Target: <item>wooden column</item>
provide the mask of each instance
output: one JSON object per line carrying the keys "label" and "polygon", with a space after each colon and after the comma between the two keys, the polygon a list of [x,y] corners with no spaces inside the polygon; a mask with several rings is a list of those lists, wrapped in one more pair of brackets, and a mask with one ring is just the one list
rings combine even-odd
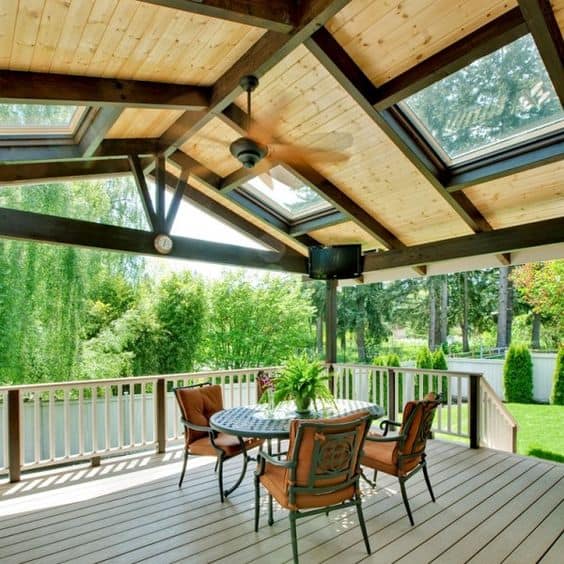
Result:
{"label": "wooden column", "polygon": [[21,437],[20,414],[20,389],[8,390],[8,463],[10,482],[16,482],[20,481],[21,473]]}
{"label": "wooden column", "polygon": [[164,453],[166,450],[166,381],[162,378],[157,381],[156,390],[156,395],[155,399],[156,403],[156,423],[157,453]]}
{"label": "wooden column", "polygon": [[337,280],[327,280],[326,285],[326,318],[325,322],[326,326],[326,353],[325,357],[326,363],[330,366],[329,371],[330,378],[329,382],[330,390],[334,393],[333,365],[337,360],[337,287],[338,283]]}
{"label": "wooden column", "polygon": [[481,374],[470,374],[469,383],[469,424],[470,448],[478,449],[480,446],[479,427],[480,428],[479,422],[480,412],[479,408],[480,400],[480,393],[479,391]]}

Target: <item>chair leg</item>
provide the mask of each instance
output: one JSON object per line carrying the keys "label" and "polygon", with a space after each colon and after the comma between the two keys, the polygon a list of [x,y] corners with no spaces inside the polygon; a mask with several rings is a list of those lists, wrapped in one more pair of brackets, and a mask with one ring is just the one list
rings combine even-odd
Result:
{"label": "chair leg", "polygon": [[435,498],[432,488],[427,469],[426,462],[427,461],[423,460],[422,467],[423,472],[426,483],[432,500],[434,502],[436,501]]}
{"label": "chair leg", "polygon": [[249,459],[245,451],[243,453],[243,465],[240,476],[236,482],[230,489],[225,491],[223,495],[227,497],[236,489],[237,489],[243,480],[245,476],[247,468],[248,460]]}
{"label": "chair leg", "polygon": [[254,528],[255,532],[258,532],[259,525],[260,503],[260,490],[259,477],[255,476],[254,480],[255,490],[255,505],[254,524]]}
{"label": "chair leg", "polygon": [[[367,483],[373,488],[376,486],[376,481],[371,481],[365,474],[363,469],[361,469],[361,476],[363,480]],[[376,477],[376,469],[374,472]]]}
{"label": "chair leg", "polygon": [[368,554],[371,555],[371,550],[365,522],[362,509],[361,500],[359,496],[357,496],[356,503],[357,512],[360,526],[362,532],[365,545]]}
{"label": "chair leg", "polygon": [[188,458],[188,450],[184,449],[184,460],[180,478],[178,486],[180,488],[182,485],[186,470]]}
{"label": "chair leg", "polygon": [[374,469],[373,478],[374,487],[376,485],[377,477],[377,469]]}
{"label": "chair leg", "polygon": [[214,468],[214,473],[217,472],[218,466],[218,458],[216,458],[216,460]]}
{"label": "chair leg", "polygon": [[223,477],[223,458],[222,456],[218,456],[217,460],[218,466],[218,479],[220,494],[220,498],[222,504],[224,501]]}
{"label": "chair leg", "polygon": [[290,511],[289,515],[290,523],[290,527],[292,547],[293,559],[294,564],[299,564],[297,544],[296,518],[295,511]]}
{"label": "chair leg", "polygon": [[268,522],[269,526],[272,526],[274,521],[273,518],[273,499],[272,494],[271,496],[269,492],[268,499]]}
{"label": "chair leg", "polygon": [[399,479],[401,492],[402,494],[403,501],[407,512],[411,525],[414,526],[414,522],[411,511],[405,487],[405,481],[401,476]]}

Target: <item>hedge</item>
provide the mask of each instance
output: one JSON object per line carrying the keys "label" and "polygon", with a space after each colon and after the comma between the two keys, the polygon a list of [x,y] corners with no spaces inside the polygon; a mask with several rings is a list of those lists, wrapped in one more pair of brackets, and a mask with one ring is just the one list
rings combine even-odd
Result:
{"label": "hedge", "polygon": [[560,348],[557,356],[556,365],[553,377],[553,385],[551,397],[551,404],[564,405],[564,346]]}

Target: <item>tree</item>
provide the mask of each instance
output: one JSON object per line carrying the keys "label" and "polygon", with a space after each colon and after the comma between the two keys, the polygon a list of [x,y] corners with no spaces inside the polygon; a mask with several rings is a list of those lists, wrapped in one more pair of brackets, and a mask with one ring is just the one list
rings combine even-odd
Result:
{"label": "tree", "polygon": [[541,263],[531,263],[515,268],[512,274],[512,278],[519,295],[532,309],[533,314],[539,316],[542,321],[555,326],[556,334],[562,336],[564,332],[564,287],[564,260]]}
{"label": "tree", "polygon": [[245,279],[240,272],[225,275],[223,279],[213,283],[209,289],[209,314],[207,323],[205,357],[214,369],[223,369],[275,365],[280,363],[292,354],[310,347],[312,343],[310,327],[313,311],[310,301],[305,297],[298,281],[289,277],[277,278],[266,276],[255,284]]}
{"label": "tree", "polygon": [[499,283],[497,331],[497,342],[496,346],[499,348],[506,348],[510,345],[511,341],[512,309],[513,304],[512,295],[512,286],[510,276],[510,266],[504,266],[499,268]]}
{"label": "tree", "polygon": [[166,279],[162,280],[157,293],[156,310],[156,317],[162,333],[162,347],[159,352],[161,371],[166,373],[179,372],[185,372],[193,370],[197,353],[202,343],[206,304],[203,280],[188,272],[181,274],[174,274]]}

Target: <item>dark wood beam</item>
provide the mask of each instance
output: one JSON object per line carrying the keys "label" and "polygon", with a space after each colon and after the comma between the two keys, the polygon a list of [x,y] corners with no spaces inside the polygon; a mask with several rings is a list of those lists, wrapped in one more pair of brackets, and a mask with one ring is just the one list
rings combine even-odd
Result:
{"label": "dark wood beam", "polygon": [[[36,184],[61,180],[70,180],[74,178],[118,176],[131,173],[130,165],[127,158],[114,158],[110,159],[87,160],[63,162],[31,163],[24,167],[19,164],[0,165],[0,185]],[[142,166],[146,166],[148,161],[142,160]]]}
{"label": "dark wood beam", "polygon": [[154,233],[140,230],[52,216],[4,208],[0,208],[0,236],[3,237],[105,249],[139,254],[233,265],[246,267],[302,273],[307,271],[306,259],[302,256],[286,255],[279,253],[174,236],[172,251],[167,255],[159,254],[154,247]]}
{"label": "dark wood beam", "polygon": [[322,28],[314,36],[305,42],[308,49],[342,86],[365,112],[383,131],[430,183],[437,192],[457,214],[473,231],[478,232],[484,228],[486,221],[469,199],[456,199],[446,190],[444,185],[439,178],[443,172],[439,166],[439,162],[412,138],[398,121],[396,115],[388,109],[380,112],[372,105],[371,100],[375,88],[361,70],[327,30]]}
{"label": "dark wood beam", "polygon": [[[247,220],[241,216],[217,202],[189,184],[184,184],[184,188],[181,197],[202,211],[229,225],[244,235],[252,239],[259,244],[269,247],[276,252],[298,256],[302,255],[278,239]],[[172,187],[176,185],[175,197],[179,193],[181,177],[177,178],[174,174],[166,171],[166,182],[168,186]],[[189,174],[189,170],[184,170],[182,174]]]}
{"label": "dark wood beam", "polygon": [[221,180],[221,184],[219,189],[223,194],[227,194],[241,185],[255,177],[268,172],[277,164],[265,158],[252,168],[241,167]]}
{"label": "dark wood beam", "polygon": [[421,245],[411,246],[401,250],[395,250],[365,255],[364,271],[367,272],[391,268],[412,266],[487,254],[505,254],[516,250],[564,242],[564,217],[500,229]]}
{"label": "dark wood beam", "polygon": [[272,31],[268,31],[229,69],[219,78],[213,86],[209,107],[207,112],[197,119],[191,120],[184,114],[164,133],[161,139],[163,144],[167,146],[166,156],[171,154],[194,134],[236,99],[243,92],[239,82],[242,76],[253,74],[259,78],[271,69],[292,51],[300,45],[320,27],[351,1],[349,0],[303,0],[300,4],[299,16],[291,32],[284,34]]}
{"label": "dark wood beam", "polygon": [[477,59],[485,56],[526,34],[528,30],[519,8],[514,8],[434,55],[377,88],[371,89],[372,95],[368,100],[379,110],[383,110],[428,86],[465,67]]}
{"label": "dark wood beam", "polygon": [[275,32],[286,33],[290,32],[293,27],[294,8],[293,3],[283,0],[142,0],[143,2],[162,6],[244,24],[252,26],[265,28]]}
{"label": "dark wood beam", "polygon": [[292,167],[285,165],[284,166],[340,211],[348,215],[350,219],[384,246],[388,248],[396,249],[406,247],[403,243],[385,227],[375,219],[367,212],[328,180],[308,165],[304,164],[294,164]]}
{"label": "dark wood beam", "polygon": [[92,156],[98,149],[104,138],[121,114],[122,108],[109,106],[100,108],[79,142],[79,148],[83,157],[88,158]]}
{"label": "dark wood beam", "polygon": [[[176,179],[176,185],[174,189],[174,194],[169,207],[166,217],[165,227],[166,234],[171,232],[176,216],[187,187],[189,173],[189,169],[182,169],[178,179]],[[169,173],[165,171],[165,182],[170,186],[172,186],[168,179],[169,174],[172,177]]]}
{"label": "dark wood beam", "polygon": [[146,181],[143,167],[139,158],[137,155],[130,155],[129,160],[130,168],[134,178],[141,201],[147,221],[155,233],[161,233],[161,226],[158,215],[155,211],[148,187]]}
{"label": "dark wood beam", "polygon": [[155,168],[155,210],[158,224],[157,225],[159,233],[165,231],[166,227],[166,203],[165,199],[166,189],[166,158],[161,154],[156,157]]}
{"label": "dark wood beam", "polygon": [[564,106],[564,38],[555,17],[549,0],[519,0],[519,7],[538,48],[539,52],[562,105]]}
{"label": "dark wood beam", "polygon": [[198,110],[207,108],[211,90],[206,87],[168,83],[116,79],[58,74],[0,70],[0,102],[7,103],[32,102],[46,104],[63,104],[99,106],[138,107]]}
{"label": "dark wood beam", "polygon": [[[81,148],[76,144],[68,143],[69,144],[11,145],[0,146],[0,164],[50,162],[78,160],[84,159]],[[130,154],[145,155],[156,155],[160,150],[158,139],[104,139],[90,158],[100,158],[125,157]]]}

